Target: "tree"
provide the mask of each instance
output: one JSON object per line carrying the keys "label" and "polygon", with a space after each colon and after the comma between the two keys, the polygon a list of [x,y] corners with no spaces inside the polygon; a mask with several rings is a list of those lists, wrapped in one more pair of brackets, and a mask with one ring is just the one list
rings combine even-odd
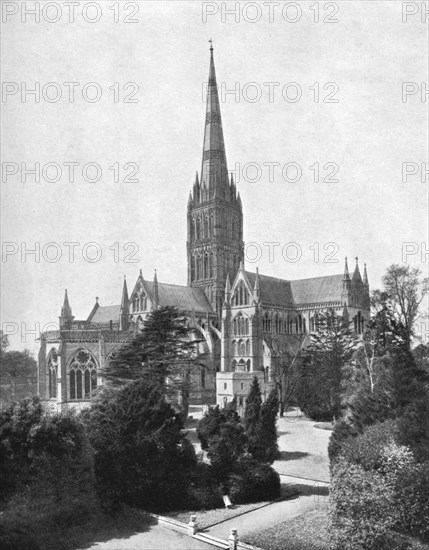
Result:
{"label": "tree", "polygon": [[0,329],[1,350],[1,353],[5,352],[9,345],[8,335],[4,334],[4,331]]}
{"label": "tree", "polygon": [[390,321],[393,326],[400,330],[407,346],[410,350],[413,337],[416,336],[415,329],[415,323],[418,316],[419,307],[428,290],[427,285],[427,280],[421,281],[421,271],[408,265],[402,265],[392,264],[387,270],[382,279],[385,296],[385,303]]}
{"label": "tree", "polygon": [[244,456],[247,448],[247,438],[240,418],[235,408],[235,403],[233,400],[225,409],[220,409],[219,406],[211,407],[197,425],[197,435],[200,440],[202,448],[207,451],[207,454],[214,469],[216,477],[220,481],[224,481],[227,477],[236,467],[241,458]]}
{"label": "tree", "polygon": [[[2,336],[1,361],[1,377],[3,381],[5,376],[10,380],[11,394],[11,401],[15,401],[19,398],[18,385],[25,385],[26,394],[28,390],[28,382],[34,382],[37,374],[37,363],[28,350],[24,350],[23,352],[14,350],[6,351],[4,350],[8,347],[7,337]],[[7,341],[3,341],[5,337]]]}
{"label": "tree", "polygon": [[279,457],[278,437],[276,427],[276,423],[278,408],[278,402],[277,393],[274,388],[270,393],[266,402],[262,404],[258,432],[259,435],[257,449],[253,454],[254,458],[260,462],[271,464]]}
{"label": "tree", "polygon": [[254,376],[246,402],[243,423],[248,439],[249,452],[253,454],[253,452],[257,452],[259,436],[259,427],[262,401],[260,388],[257,376]]}
{"label": "tree", "polygon": [[38,397],[31,397],[12,404],[0,414],[0,478],[2,482],[2,499],[6,500],[10,497],[19,494],[25,498],[26,505],[37,509],[37,514],[42,513],[43,509],[57,512],[60,505],[72,506],[78,501],[80,507],[91,504],[91,500],[94,496],[93,455],[83,424],[72,411],[48,414],[43,410],[42,403]]}
{"label": "tree", "polygon": [[358,338],[348,327],[346,321],[332,309],[318,314],[318,332],[311,334],[311,343],[304,351],[304,363],[302,367],[303,375],[299,381],[297,391],[298,403],[302,411],[313,419],[324,420],[336,418],[340,415],[344,390],[342,384],[347,368],[350,364],[358,345]]}
{"label": "tree", "polygon": [[104,369],[103,374],[108,381],[115,386],[119,386],[144,378],[158,383],[168,397],[173,398],[179,393],[181,397],[181,408],[184,419],[188,416],[190,398],[194,388],[194,375],[206,368],[204,355],[198,353],[198,347],[201,341],[194,338],[194,330],[187,326],[185,319],[179,316],[178,310],[173,307],[165,306],[152,312],[144,322],[143,330],[130,342],[121,347]]}
{"label": "tree", "polygon": [[309,338],[307,333],[290,335],[286,341],[281,341],[279,335],[272,335],[268,342],[271,351],[272,367],[272,378],[276,387],[278,399],[280,406],[280,415],[282,418],[289,403],[294,399],[299,381],[303,375],[302,371],[300,367],[302,360],[304,348]]}
{"label": "tree", "polygon": [[95,451],[95,470],[100,497],[106,506],[114,507],[122,502],[151,509],[162,510],[178,507],[186,501],[186,490],[190,473],[196,467],[196,458],[192,445],[182,432],[183,424],[182,420],[165,400],[165,396],[159,384],[153,380],[138,379],[118,388],[107,387],[103,388],[89,410],[84,415],[91,443]]}

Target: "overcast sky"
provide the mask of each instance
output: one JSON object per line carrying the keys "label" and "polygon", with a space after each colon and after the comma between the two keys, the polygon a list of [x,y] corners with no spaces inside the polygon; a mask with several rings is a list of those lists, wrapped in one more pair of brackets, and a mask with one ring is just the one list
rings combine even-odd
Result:
{"label": "overcast sky", "polygon": [[[109,1],[77,6],[73,22],[63,1],[43,12],[40,2],[40,23],[21,11],[21,3],[4,2],[2,45],[3,86],[2,195],[2,322],[16,323],[20,331],[10,339],[13,348],[37,350],[33,334],[21,334],[22,322],[30,331],[57,321],[66,287],[75,318],[87,318],[97,295],[102,305],[119,303],[124,273],[131,292],[140,268],[150,280],[156,267],[160,281],[186,285],[186,204],[196,171],[200,170],[205,111],[203,92],[209,69],[209,37],[213,40],[228,165],[235,175],[244,206],[244,241],[258,245],[247,248],[247,269],[287,279],[303,278],[341,273],[346,255],[352,268],[355,256],[367,264],[371,288],[379,287],[387,265],[404,262],[403,243],[412,243],[407,261],[427,272],[428,260],[422,263],[421,244],[427,242],[427,180],[420,169],[427,156],[427,102],[422,101],[422,83],[427,81],[427,31],[417,3],[410,3],[404,16],[402,2],[319,2],[318,14],[313,2],[267,4],[242,2],[236,15],[225,14],[235,3],[183,1],[114,3]],[[99,166],[103,174],[95,184],[84,180],[81,168],[89,162]],[[31,174],[21,183],[21,162],[29,168],[40,162],[40,183]],[[28,93],[24,104],[21,95],[40,82],[40,101]],[[40,261],[24,253],[39,243]],[[55,165],[41,170],[49,162],[62,166],[60,181],[55,181]],[[79,163],[72,183],[69,176],[69,162]],[[86,179],[96,178],[95,169],[87,166]],[[413,174],[403,181],[403,162]],[[75,242],[74,262],[70,262],[70,242]],[[92,242],[98,243],[99,261],[89,262],[98,253]],[[268,242],[277,243],[270,259]],[[404,81],[410,94],[403,98]],[[70,102],[69,89],[76,94]]]}

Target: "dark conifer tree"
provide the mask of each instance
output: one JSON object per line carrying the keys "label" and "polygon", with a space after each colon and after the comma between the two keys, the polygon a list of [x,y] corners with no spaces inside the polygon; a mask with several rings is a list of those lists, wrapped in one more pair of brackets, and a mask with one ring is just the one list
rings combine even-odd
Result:
{"label": "dark conifer tree", "polygon": [[193,338],[193,329],[188,326],[175,307],[166,306],[154,310],[145,320],[142,332],[136,335],[132,341],[124,345],[115,353],[110,361],[103,370],[103,375],[113,386],[121,386],[132,381],[144,379],[152,383],[157,383],[166,395],[173,395],[180,391],[181,396],[183,418],[187,418],[191,394],[193,390],[193,381],[192,374],[206,368],[204,356],[197,354],[197,346],[202,341]]}
{"label": "dark conifer tree", "polygon": [[258,448],[259,430],[262,400],[258,378],[255,376],[252,383],[248,397],[247,396],[244,417],[244,425],[248,439],[249,451],[252,454]]}
{"label": "dark conifer tree", "polygon": [[272,464],[279,456],[278,437],[276,427],[276,422],[279,404],[276,390],[275,389],[271,391],[266,402],[262,405],[259,426],[259,435],[257,449],[253,454],[254,458],[260,462]]}

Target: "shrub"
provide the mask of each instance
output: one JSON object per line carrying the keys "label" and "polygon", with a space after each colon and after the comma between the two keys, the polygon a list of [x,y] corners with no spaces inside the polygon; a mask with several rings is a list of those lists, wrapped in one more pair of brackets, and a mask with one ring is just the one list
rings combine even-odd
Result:
{"label": "shrub", "polygon": [[429,541],[429,462],[422,464],[415,464],[410,467],[400,470],[395,483],[395,498],[399,516],[398,521],[398,527],[410,534],[420,538],[425,541]]}
{"label": "shrub", "polygon": [[196,467],[191,473],[187,490],[188,507],[193,510],[204,509],[210,509],[222,506],[222,493],[212,467],[206,463],[197,463]]}
{"label": "shrub", "polygon": [[330,514],[333,528],[332,535],[333,540],[337,547],[347,550],[392,550],[398,547],[396,538],[392,531],[398,520],[398,515],[395,508],[394,490],[382,474],[372,471],[366,471],[361,466],[349,463],[343,459],[339,459],[335,464],[332,472],[330,492]]}
{"label": "shrub", "polygon": [[362,388],[349,403],[349,408],[347,416],[335,423],[334,428],[329,441],[328,452],[331,464],[341,452],[342,446],[347,439],[356,436],[364,431],[367,427],[377,423],[381,423],[394,417],[394,413],[390,396],[383,389],[377,388],[373,392],[369,392],[366,388]]}
{"label": "shrub", "polygon": [[344,440],[341,450],[341,456],[349,462],[362,466],[366,470],[379,470],[385,461],[385,447],[394,443],[397,431],[395,421],[391,420],[368,426],[364,432],[354,437],[350,437]]}
{"label": "shrub", "polygon": [[252,460],[248,459],[241,462],[236,472],[231,474],[228,479],[229,494],[232,502],[238,504],[243,503],[274,500],[280,496],[280,478],[277,472],[267,464],[260,464]]}
{"label": "shrub", "polygon": [[2,451],[1,469],[4,476],[4,468],[11,464],[11,482],[8,493],[4,495],[3,510],[0,520],[0,548],[38,548],[35,541],[63,530],[73,524],[83,524],[97,508],[97,501],[94,487],[93,454],[83,424],[72,412],[66,413],[44,414],[39,399],[35,397],[13,405],[1,415],[0,426],[0,447]]}

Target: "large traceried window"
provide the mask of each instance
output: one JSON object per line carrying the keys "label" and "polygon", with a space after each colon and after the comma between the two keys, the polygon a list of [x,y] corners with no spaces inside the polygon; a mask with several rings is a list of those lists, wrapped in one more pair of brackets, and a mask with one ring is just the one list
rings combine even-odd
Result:
{"label": "large traceried window", "polygon": [[233,305],[237,306],[241,305],[245,305],[249,304],[249,293],[246,287],[242,281],[240,281],[240,282],[236,288],[234,294],[233,301]]}
{"label": "large traceried window", "polygon": [[97,387],[97,377],[96,362],[92,355],[87,350],[79,350],[75,355],[69,367],[70,379],[70,399],[89,399]]}
{"label": "large traceried window", "polygon": [[57,391],[58,369],[58,355],[56,349],[52,349],[49,354],[47,366],[48,370],[49,386],[49,398],[57,398]]}

